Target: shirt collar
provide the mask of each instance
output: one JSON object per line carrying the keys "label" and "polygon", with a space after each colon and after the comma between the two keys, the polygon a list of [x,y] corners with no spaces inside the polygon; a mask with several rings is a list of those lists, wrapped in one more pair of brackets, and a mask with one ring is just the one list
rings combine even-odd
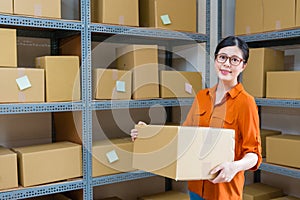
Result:
{"label": "shirt collar", "polygon": [[[241,83],[239,83],[233,87],[229,92],[226,93],[229,94],[231,98],[235,98],[240,92],[244,90],[244,89]],[[206,94],[208,94],[213,97],[214,96],[215,96],[216,91],[217,87],[217,83],[216,85],[210,88],[209,87]]]}

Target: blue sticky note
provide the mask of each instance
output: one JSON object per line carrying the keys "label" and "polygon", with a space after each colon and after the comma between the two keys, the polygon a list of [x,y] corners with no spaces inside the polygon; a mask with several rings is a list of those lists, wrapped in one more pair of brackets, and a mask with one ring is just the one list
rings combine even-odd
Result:
{"label": "blue sticky note", "polygon": [[126,92],[125,86],[126,86],[125,82],[123,81],[116,81],[116,90],[119,92]]}
{"label": "blue sticky note", "polygon": [[26,75],[17,79],[16,80],[18,86],[21,91],[31,87],[31,84],[27,76]]}
{"label": "blue sticky note", "polygon": [[172,23],[171,22],[169,15],[165,14],[167,15],[162,15],[161,18],[162,22],[164,25],[168,25]]}
{"label": "blue sticky note", "polygon": [[106,153],[106,156],[109,162],[110,163],[117,162],[115,161],[119,160],[119,158],[115,150],[113,150],[111,151]]}

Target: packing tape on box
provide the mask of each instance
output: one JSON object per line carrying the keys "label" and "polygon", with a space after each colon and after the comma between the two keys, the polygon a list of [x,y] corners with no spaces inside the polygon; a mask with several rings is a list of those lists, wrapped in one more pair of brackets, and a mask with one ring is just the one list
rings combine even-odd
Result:
{"label": "packing tape on box", "polygon": [[118,80],[118,70],[114,69],[112,71],[112,79],[115,80],[113,81]]}
{"label": "packing tape on box", "polygon": [[125,17],[123,16],[119,16],[119,23],[120,25],[124,25],[125,23]]}
{"label": "packing tape on box", "polygon": [[42,5],[40,4],[34,4],[34,15],[37,16],[42,16]]}
{"label": "packing tape on box", "polygon": [[187,83],[185,83],[185,90],[188,94],[192,94],[193,88],[191,84]]}
{"label": "packing tape on box", "polygon": [[17,68],[18,78],[23,77],[21,76],[25,76],[25,68]]}
{"label": "packing tape on box", "polygon": [[19,102],[25,102],[26,101],[26,97],[25,93],[20,91],[18,94],[18,98]]}

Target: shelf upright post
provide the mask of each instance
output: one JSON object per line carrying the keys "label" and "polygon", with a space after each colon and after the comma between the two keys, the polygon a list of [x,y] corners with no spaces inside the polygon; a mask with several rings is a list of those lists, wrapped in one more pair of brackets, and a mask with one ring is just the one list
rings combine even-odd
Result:
{"label": "shelf upright post", "polygon": [[211,11],[210,13],[211,8],[211,4],[210,0],[206,0],[206,33],[206,59],[205,76],[205,86],[206,88],[210,87],[210,21],[211,15],[210,17]]}
{"label": "shelf upright post", "polygon": [[92,109],[91,102],[92,104],[91,67],[91,46],[90,13],[90,0],[81,0],[81,53],[82,51],[81,58],[82,63],[81,70],[81,89],[83,109],[82,110],[82,156],[83,178],[84,183],[83,192],[83,196],[84,200],[93,200],[92,173],[92,113]]}

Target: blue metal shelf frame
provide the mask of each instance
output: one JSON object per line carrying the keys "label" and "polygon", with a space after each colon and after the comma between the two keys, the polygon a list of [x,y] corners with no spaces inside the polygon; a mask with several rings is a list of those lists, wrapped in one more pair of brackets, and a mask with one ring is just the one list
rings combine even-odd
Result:
{"label": "blue metal shelf frame", "polygon": [[140,171],[134,171],[132,172],[123,173],[112,175],[106,176],[93,178],[93,187],[98,186],[110,184],[133,180],[145,178],[156,176],[156,175],[153,174],[148,172]]}
{"label": "blue metal shelf frame", "polygon": [[264,106],[281,107],[298,108],[300,108],[300,100],[281,99],[276,99],[260,98],[255,98],[256,104],[259,106]]}
{"label": "blue metal shelf frame", "polygon": [[8,191],[0,192],[0,199],[3,200],[12,200],[21,199],[39,196],[46,195],[63,192],[69,191],[78,190],[83,188],[84,184],[83,180],[73,180],[75,181],[70,181],[57,183],[44,185],[32,187],[25,188],[21,188],[13,189]]}
{"label": "blue metal shelf frame", "polygon": [[276,174],[277,174],[294,178],[299,179],[300,179],[300,170],[298,169],[291,168],[277,165],[266,163],[262,163],[259,169],[265,171],[270,172]]}

